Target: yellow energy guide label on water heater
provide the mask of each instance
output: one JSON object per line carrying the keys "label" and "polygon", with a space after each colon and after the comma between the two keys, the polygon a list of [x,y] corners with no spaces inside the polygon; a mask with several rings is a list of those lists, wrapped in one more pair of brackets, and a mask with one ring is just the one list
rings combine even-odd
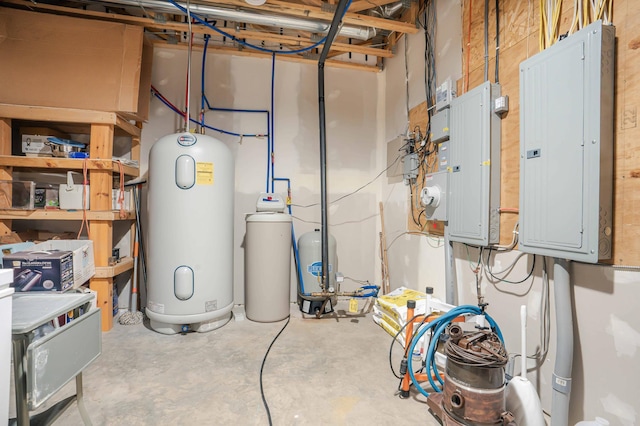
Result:
{"label": "yellow energy guide label on water heater", "polygon": [[205,162],[196,162],[196,185],[213,185],[213,163]]}

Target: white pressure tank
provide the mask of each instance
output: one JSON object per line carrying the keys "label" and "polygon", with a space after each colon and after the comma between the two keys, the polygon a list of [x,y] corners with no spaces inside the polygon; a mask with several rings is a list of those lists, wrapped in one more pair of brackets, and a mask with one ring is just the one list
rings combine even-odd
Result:
{"label": "white pressure tank", "polygon": [[233,251],[234,159],[225,144],[214,138],[202,134],[179,133],[166,136],[158,140],[151,149],[149,157],[147,255],[148,290],[146,312],[153,330],[166,334],[190,331],[206,332],[222,326],[229,321],[233,304]]}
{"label": "white pressure tank", "polygon": [[[325,303],[326,297],[320,297],[312,296],[312,293],[321,292],[322,262],[322,234],[318,228],[313,231],[301,235],[298,241],[298,249],[300,266],[302,279],[299,283],[298,294],[298,303],[301,311],[310,314],[317,314],[319,309],[323,307],[323,313],[328,313],[332,311],[336,301],[334,297],[331,297],[329,302]],[[330,233],[328,236],[328,261],[329,259],[328,272],[329,277],[328,284],[328,290],[332,292],[336,291],[336,275],[338,264],[336,249],[337,246],[335,238]]]}

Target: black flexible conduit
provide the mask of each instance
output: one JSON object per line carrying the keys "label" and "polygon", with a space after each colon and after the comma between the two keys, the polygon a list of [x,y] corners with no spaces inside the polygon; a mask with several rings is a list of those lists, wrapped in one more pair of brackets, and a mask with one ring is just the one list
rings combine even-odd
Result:
{"label": "black flexible conduit", "polygon": [[321,189],[321,234],[322,262],[322,291],[329,291],[328,266],[329,262],[328,245],[327,193],[326,180],[326,131],[324,85],[324,65],[332,44],[339,29],[341,20],[351,0],[340,0],[338,4],[318,62],[318,85],[319,107],[320,150],[320,167]]}

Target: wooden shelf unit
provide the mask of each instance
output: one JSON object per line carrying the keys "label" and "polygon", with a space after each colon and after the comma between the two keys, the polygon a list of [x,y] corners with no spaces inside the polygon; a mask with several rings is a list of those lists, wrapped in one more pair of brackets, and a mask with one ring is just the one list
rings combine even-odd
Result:
{"label": "wooden shelf unit", "polygon": [[[113,222],[120,219],[118,212],[112,211],[112,199],[113,175],[119,173],[120,169],[117,161],[112,160],[115,135],[128,135],[131,139],[131,160],[140,160],[140,149],[141,123],[133,124],[117,114],[112,112],[4,104],[0,103],[0,180],[12,180],[13,169],[41,171],[54,169],[62,171],[83,169],[83,160],[62,158],[13,156],[11,151],[12,143],[12,120],[61,124],[79,128],[90,135],[89,158],[86,162],[90,180],[90,210],[86,212],[86,217],[89,221],[89,230],[94,246],[94,259],[96,267],[96,274],[90,281],[90,288],[96,291],[98,295],[97,303],[101,310],[103,332],[110,330],[113,325],[113,277],[133,268],[132,258],[126,258],[114,266],[108,266],[108,258],[112,255],[113,241]],[[39,210],[6,210],[0,210],[0,234],[11,233],[13,220],[83,220],[83,211]],[[131,178],[139,176],[139,168],[124,166],[124,174]],[[124,220],[135,221],[135,213],[129,212]],[[131,230],[135,229],[135,223],[131,223]]]}

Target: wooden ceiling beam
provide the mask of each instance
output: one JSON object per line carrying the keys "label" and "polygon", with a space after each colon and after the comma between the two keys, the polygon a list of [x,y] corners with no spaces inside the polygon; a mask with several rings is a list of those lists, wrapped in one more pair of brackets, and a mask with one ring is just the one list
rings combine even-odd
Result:
{"label": "wooden ceiling beam", "polygon": [[382,6],[393,3],[395,3],[399,0],[357,0],[353,1],[349,8],[349,12],[355,13],[374,8],[378,6]]}
{"label": "wooden ceiling beam", "polygon": [[[306,47],[313,44],[309,39],[305,39],[294,36],[291,36],[248,30],[233,31],[233,35],[239,38],[244,38],[253,40],[270,41],[285,44],[292,46]],[[390,50],[368,47],[363,45],[342,43],[335,42],[331,45],[331,49],[343,53],[357,53],[374,56],[389,58],[394,56]]]}
{"label": "wooden ceiling beam", "polygon": [[[293,3],[281,0],[269,0],[264,4],[260,6],[254,6],[250,5],[243,0],[203,0],[198,3],[204,4],[223,5],[252,9],[263,12],[270,12],[276,14],[282,14],[312,19],[317,19],[329,22],[333,19],[333,13],[324,11],[320,8],[302,4]],[[347,12],[343,20],[345,24],[376,28],[391,31],[414,34],[420,30],[413,24],[387,19]]]}
{"label": "wooden ceiling beam", "polygon": [[[333,17],[332,13],[323,11],[317,7],[300,4],[295,4],[280,0],[270,0],[262,6],[254,7],[241,0],[216,0],[203,2],[213,4],[221,4],[238,7],[249,8],[276,13],[281,13],[300,17],[330,21]],[[32,2],[28,0],[3,0],[3,3],[17,5],[32,10],[45,10],[62,13],[73,16],[91,17],[133,24],[143,25],[149,18],[144,18],[113,13],[99,12]],[[381,29],[391,31],[414,34],[420,30],[414,24],[352,13],[348,12],[343,21],[347,24]]]}
{"label": "wooden ceiling beam", "polygon": [[[273,56],[268,53],[246,49],[239,49],[230,47],[218,46],[211,46],[210,44],[209,49],[216,53],[228,54],[236,56],[263,58],[269,59]],[[336,60],[327,60],[325,64],[328,67],[354,70],[359,71],[376,72],[380,72],[383,70],[376,65],[371,65],[352,62],[348,62]],[[279,55],[277,58],[278,61],[282,61],[304,63],[317,66],[317,59],[306,58],[299,55]],[[187,44],[183,43],[174,44],[161,41],[155,41],[154,45],[175,49],[188,49]],[[193,46],[193,50],[202,50],[203,46]]]}
{"label": "wooden ceiling beam", "polygon": [[[131,16],[69,8],[39,3],[35,4],[28,2],[32,7],[53,12],[59,12],[78,16],[122,22],[132,25],[143,26],[148,29],[161,32],[166,30],[184,33],[188,31],[188,25],[183,23],[169,21],[162,23],[151,19]],[[313,43],[308,39],[302,39],[297,37],[258,31],[244,30],[236,31],[232,28],[225,28],[225,31],[239,38],[244,38],[261,41],[267,41],[303,47],[309,46]],[[334,42],[331,49],[343,53],[349,52],[388,58],[393,57],[391,50],[382,49],[353,44]],[[219,35],[216,31],[201,25],[193,25],[192,29],[194,33],[200,34]],[[25,2],[18,0],[5,0],[6,3],[25,6]]]}

